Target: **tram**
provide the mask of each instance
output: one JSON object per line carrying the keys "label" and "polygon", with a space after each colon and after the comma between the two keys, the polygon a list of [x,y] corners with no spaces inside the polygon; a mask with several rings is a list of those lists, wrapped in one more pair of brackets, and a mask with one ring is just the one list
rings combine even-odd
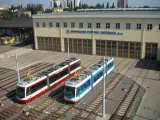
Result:
{"label": "tram", "polygon": [[[80,74],[65,83],[64,88],[64,98],[66,101],[74,103],[79,101],[80,100],[90,92],[92,88],[94,88],[97,84],[101,82],[103,78],[103,73],[105,77],[107,75],[114,69],[114,58],[107,58],[109,59],[105,59],[105,63],[104,65],[104,60],[102,59],[92,66],[87,69],[84,70],[79,73]],[[105,70],[105,75],[104,73]]]}
{"label": "tram", "polygon": [[24,103],[27,103],[31,101],[45,93],[49,90],[55,87],[63,82],[78,72],[82,68],[81,65],[81,59],[74,58],[72,57],[59,64],[60,65],[53,66],[47,70],[37,74],[31,77],[27,77],[27,78],[20,81],[17,85],[16,92],[16,96],[18,100]]}

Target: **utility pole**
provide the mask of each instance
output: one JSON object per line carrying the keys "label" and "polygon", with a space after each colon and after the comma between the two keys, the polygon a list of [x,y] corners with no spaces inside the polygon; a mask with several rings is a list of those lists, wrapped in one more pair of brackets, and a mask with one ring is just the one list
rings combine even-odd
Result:
{"label": "utility pole", "polygon": [[103,108],[102,113],[102,118],[105,118],[105,58],[104,56],[104,60],[103,63],[104,61],[103,66],[103,73],[104,71],[103,76],[103,98],[102,99],[103,103],[103,107],[102,110]]}
{"label": "utility pole", "polygon": [[20,84],[20,77],[18,64],[17,53],[16,54],[16,68],[18,77],[18,81]]}
{"label": "utility pole", "polygon": [[69,57],[69,37],[68,39],[68,59]]}

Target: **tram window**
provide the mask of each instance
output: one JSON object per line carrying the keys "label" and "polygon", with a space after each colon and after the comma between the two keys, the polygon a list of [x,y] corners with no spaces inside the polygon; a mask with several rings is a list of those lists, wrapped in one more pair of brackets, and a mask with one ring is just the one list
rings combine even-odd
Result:
{"label": "tram window", "polygon": [[111,63],[109,63],[108,66],[109,70],[111,67]]}
{"label": "tram window", "polygon": [[40,89],[47,85],[47,81],[45,80],[37,84],[32,87],[31,88],[31,93],[35,92]]}
{"label": "tram window", "polygon": [[66,71],[63,71],[62,75],[64,76],[68,74],[68,69],[64,70]]}
{"label": "tram window", "polygon": [[104,76],[103,75],[103,72],[100,72],[100,77]]}
{"label": "tram window", "polygon": [[98,79],[99,77],[99,73],[96,77],[95,75],[94,81],[95,83]]}
{"label": "tram window", "polygon": [[82,92],[82,88],[80,87],[78,88],[77,89],[76,96],[77,94],[77,96],[81,94]]}
{"label": "tram window", "polygon": [[47,85],[47,81],[45,80],[41,82],[40,85],[41,88]]}
{"label": "tram window", "polygon": [[64,94],[67,96],[75,96],[75,89],[76,88],[72,87],[65,86],[64,89]]}
{"label": "tram window", "polygon": [[26,96],[30,95],[31,93],[31,88],[27,88],[26,91]]}
{"label": "tram window", "polygon": [[49,78],[49,82],[50,84],[54,82],[55,80],[56,82],[56,79],[54,75],[53,77],[51,77]]}
{"label": "tram window", "polygon": [[88,80],[84,85],[83,83],[82,89],[83,91],[87,89],[86,88],[90,85],[90,80]]}
{"label": "tram window", "polygon": [[76,63],[70,66],[70,69],[71,71],[80,66],[80,62],[79,62],[77,63]]}
{"label": "tram window", "polygon": [[68,74],[68,69],[65,70],[57,74],[52,77],[49,78],[49,82],[50,84],[54,82],[64,76]]}
{"label": "tram window", "polygon": [[100,73],[98,73],[97,78],[98,80],[100,77]]}
{"label": "tram window", "polygon": [[22,87],[17,86],[16,91],[16,95],[20,98],[24,98],[25,96],[25,89],[26,88]]}

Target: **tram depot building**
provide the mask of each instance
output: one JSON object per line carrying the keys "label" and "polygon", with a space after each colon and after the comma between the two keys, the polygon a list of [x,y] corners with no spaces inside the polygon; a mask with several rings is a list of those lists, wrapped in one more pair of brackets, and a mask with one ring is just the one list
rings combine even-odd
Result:
{"label": "tram depot building", "polygon": [[69,45],[69,51],[74,53],[91,54],[111,56],[119,57],[123,57],[137,59],[151,59],[160,60],[160,10],[116,10],[98,11],[66,12],[56,13],[38,14],[33,16],[34,35],[35,41],[35,48],[39,50],[57,51],[68,52],[68,43]]}

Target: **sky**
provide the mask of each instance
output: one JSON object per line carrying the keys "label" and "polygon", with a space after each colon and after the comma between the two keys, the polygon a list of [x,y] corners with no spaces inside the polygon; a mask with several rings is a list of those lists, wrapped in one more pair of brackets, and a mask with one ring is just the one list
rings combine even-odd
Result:
{"label": "sky", "polygon": [[[39,3],[44,5],[45,7],[49,7],[50,5],[50,0],[0,0],[0,4],[22,4],[35,3]],[[144,5],[153,6],[151,7],[156,6],[160,6],[160,0],[128,0],[128,3],[129,7],[141,7],[139,6],[143,7]],[[110,7],[113,3],[114,2],[116,6],[117,0],[81,0],[82,3],[85,3],[91,6],[91,5],[93,6],[98,3],[105,3],[105,5],[108,1],[110,5]],[[63,0],[61,0],[62,2],[63,5]]]}

